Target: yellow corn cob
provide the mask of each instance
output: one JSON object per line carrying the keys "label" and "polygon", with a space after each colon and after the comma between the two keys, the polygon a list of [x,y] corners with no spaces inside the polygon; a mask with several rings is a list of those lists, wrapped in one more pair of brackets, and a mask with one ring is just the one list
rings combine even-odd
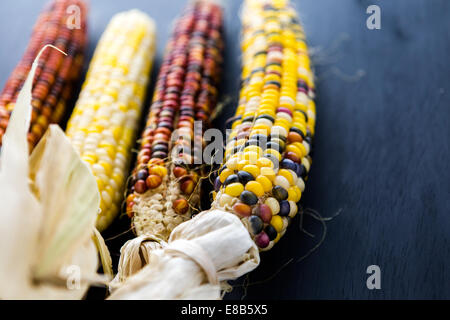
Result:
{"label": "yellow corn cob", "polygon": [[97,47],[84,83],[81,93],[67,127],[67,135],[84,161],[89,164],[96,178],[101,196],[100,211],[97,220],[97,227],[101,232],[110,224],[119,212],[131,154],[131,148],[134,144],[137,127],[155,48],[155,24],[146,14],[136,10],[120,13],[113,17],[101,38]]}
{"label": "yellow corn cob", "polygon": [[221,168],[215,184],[216,192],[213,207],[234,212],[246,226],[260,250],[268,250],[283,236],[291,220],[299,210],[299,203],[311,164],[310,150],[315,123],[314,84],[304,34],[295,12],[290,6],[288,0],[246,0],[243,17],[243,39],[242,43],[243,59],[242,77],[243,81],[239,104],[226,147],[224,164]]}

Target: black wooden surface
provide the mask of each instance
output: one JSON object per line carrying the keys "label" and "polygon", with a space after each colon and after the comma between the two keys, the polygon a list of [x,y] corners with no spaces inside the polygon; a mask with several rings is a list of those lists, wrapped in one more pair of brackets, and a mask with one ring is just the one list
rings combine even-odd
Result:
{"label": "black wooden surface", "polygon": [[[242,280],[235,283],[235,290],[226,298],[267,299],[417,299],[450,298],[450,168],[449,164],[450,76],[449,58],[450,46],[450,0],[393,0],[389,1],[341,0],[294,0],[302,18],[316,65],[317,83],[317,125],[313,167],[303,199],[306,207],[314,209],[324,216],[331,216],[340,211],[339,215],[327,224],[327,235],[320,248],[304,260],[298,261],[322,236],[322,224],[306,216],[302,227],[314,235],[313,239],[300,230],[300,219],[296,219],[285,237],[269,253],[263,253],[261,265],[249,277],[244,291]],[[110,17],[116,12],[136,7],[145,11],[156,20],[158,28],[158,54],[152,75],[154,80],[172,21],[184,5],[185,0],[133,0],[121,1],[91,0],[89,16],[90,56]],[[8,76],[24,51],[31,28],[45,1],[17,0],[0,1],[0,85],[3,86]],[[216,126],[223,128],[223,119],[232,115],[237,102],[240,68],[239,33],[239,1],[223,1],[225,5],[225,26],[226,44],[224,80],[222,86],[222,96],[232,98]],[[381,7],[381,30],[367,30],[366,25],[366,9],[372,3]],[[373,264],[381,267],[381,290],[368,290],[366,286],[366,267]],[[108,241],[116,260],[119,246],[127,236]],[[119,221],[107,237],[117,234],[127,222]],[[104,292],[94,291],[89,297],[100,298]]]}

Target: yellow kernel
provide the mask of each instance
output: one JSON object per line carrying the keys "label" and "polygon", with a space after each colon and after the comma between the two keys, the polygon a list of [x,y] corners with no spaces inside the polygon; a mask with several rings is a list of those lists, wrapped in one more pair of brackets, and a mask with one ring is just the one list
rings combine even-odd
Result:
{"label": "yellow kernel", "polygon": [[257,197],[260,197],[264,195],[264,189],[262,185],[259,182],[255,181],[249,181],[245,186],[245,190],[253,192]]}
{"label": "yellow kernel", "polygon": [[301,199],[302,193],[301,189],[297,186],[294,186],[295,191],[296,191],[298,196],[297,197],[296,203],[297,201],[298,203]]}
{"label": "yellow kernel", "polygon": [[267,177],[269,180],[274,181],[276,175],[273,169],[269,167],[262,167],[260,170],[260,174]]}
{"label": "yellow kernel", "polygon": [[257,177],[260,173],[260,170],[258,166],[252,164],[248,164],[243,167],[242,170],[247,172],[250,173],[253,177]]}
{"label": "yellow kernel", "polygon": [[87,133],[99,133],[103,131],[103,128],[101,126],[97,125],[93,124],[95,125],[90,126],[87,131],[89,132]]}
{"label": "yellow kernel", "polygon": [[[258,108],[257,115],[259,116],[264,114],[269,115],[273,117],[275,117],[275,110],[274,110],[271,108],[260,108],[259,110]],[[270,134],[270,130],[268,130],[265,132],[266,136],[269,132]]]}
{"label": "yellow kernel", "polygon": [[82,160],[92,165],[92,164],[96,163],[96,158],[92,157],[93,156],[84,155],[82,158]]}
{"label": "yellow kernel", "polygon": [[295,142],[291,144],[297,147],[301,150],[302,156],[302,157],[306,155],[307,155],[307,151],[305,145],[302,143],[298,142]]}
{"label": "yellow kernel", "polygon": [[297,186],[293,186],[288,189],[288,201],[298,202],[299,201],[301,196],[301,192],[299,188]]}
{"label": "yellow kernel", "polygon": [[233,174],[233,170],[226,168],[220,173],[219,178],[222,184],[223,182],[224,184],[224,182],[229,175]]}
{"label": "yellow kernel", "polygon": [[[300,121],[295,121],[292,123],[292,127],[296,127],[297,129],[301,130],[304,135],[306,135],[306,128],[304,124]],[[302,113],[301,115],[304,117],[304,116]]]}
{"label": "yellow kernel", "polygon": [[105,191],[109,194],[112,200],[114,201],[114,193],[115,193],[113,188],[109,185],[106,185],[105,187]]}
{"label": "yellow kernel", "polygon": [[112,176],[112,178],[116,183],[119,186],[121,186],[123,182],[124,179],[123,174],[122,174],[118,172],[114,172]]}
{"label": "yellow kernel", "polygon": [[264,157],[262,157],[257,160],[257,165],[260,167],[266,167],[273,168],[274,166],[273,162],[269,159]]}
{"label": "yellow kernel", "polygon": [[279,234],[283,229],[283,218],[278,215],[274,215],[271,220],[270,223],[275,229]]}
{"label": "yellow kernel", "polygon": [[278,171],[278,175],[283,177],[286,178],[290,185],[294,185],[294,179],[291,173],[286,169],[281,169]]}
{"label": "yellow kernel", "polygon": [[100,205],[100,214],[104,215],[106,212],[107,206],[104,200],[102,199],[101,198]]}
{"label": "yellow kernel", "polygon": [[253,151],[248,151],[243,153],[243,159],[247,160],[252,164],[256,164],[259,157],[258,153]]}
{"label": "yellow kernel", "polygon": [[287,130],[289,130],[290,126],[291,126],[291,122],[288,120],[284,118],[278,117],[277,118],[275,121],[274,125],[278,125],[281,126]]}
{"label": "yellow kernel", "polygon": [[264,192],[269,192],[272,188],[272,181],[271,183],[270,179],[265,176],[261,175],[259,175],[256,179],[256,181],[260,183],[263,188]]}
{"label": "yellow kernel", "polygon": [[115,146],[114,145],[110,143],[105,141],[101,141],[98,146],[101,148],[115,148]]}
{"label": "yellow kernel", "polygon": [[111,164],[111,163],[101,160],[100,162],[99,160],[99,165],[100,165],[104,168],[105,172],[105,174],[109,176],[111,174],[113,167]]}
{"label": "yellow kernel", "polygon": [[153,166],[152,165],[149,169],[149,173],[152,174],[159,175],[157,176],[163,177],[167,175],[167,168],[163,166],[157,165]]}
{"label": "yellow kernel", "polygon": [[[241,123],[240,121],[237,121],[233,122],[233,123],[231,128],[234,129]],[[232,138],[231,134],[230,137],[231,138]],[[234,136],[236,135],[235,133]]]}
{"label": "yellow kernel", "polygon": [[245,152],[243,153],[249,152],[253,152],[257,154],[258,156],[262,154],[263,152],[261,147],[255,145],[251,145],[246,147],[245,147],[243,151]]}
{"label": "yellow kernel", "polygon": [[123,131],[122,127],[118,126],[115,126],[112,130],[113,135],[115,140],[118,141],[121,139]]}
{"label": "yellow kernel", "polygon": [[272,241],[274,241],[274,243],[276,243],[280,240],[281,236],[281,235],[282,234],[278,233],[276,238]]}
{"label": "yellow kernel", "polygon": [[302,152],[298,147],[292,144],[290,144],[286,146],[286,152],[292,152],[299,158],[303,157]]}
{"label": "yellow kernel", "polygon": [[102,179],[101,179],[97,177],[96,176],[96,180],[98,188],[100,192],[104,189],[105,185]]}
{"label": "yellow kernel", "polygon": [[255,124],[252,128],[253,129],[262,129],[267,131],[268,132],[269,132],[271,127],[268,125],[264,123],[257,123],[259,124]]}
{"label": "yellow kernel", "polygon": [[269,131],[265,129],[252,129],[250,133],[250,136],[256,135],[257,134],[268,135]]}
{"label": "yellow kernel", "polygon": [[238,169],[239,171],[243,169],[245,166],[249,164],[249,161],[244,159],[243,159],[239,161],[238,164]]}
{"label": "yellow kernel", "polygon": [[123,103],[119,103],[119,104],[118,106],[120,111],[124,112],[128,111],[128,107],[127,105]]}
{"label": "yellow kernel", "polygon": [[113,159],[115,157],[116,151],[114,146],[110,145],[107,145],[99,147],[106,150],[104,151],[108,152],[107,153],[109,157]]}
{"label": "yellow kernel", "polygon": [[244,186],[240,183],[232,183],[227,186],[226,185],[225,192],[226,194],[233,197],[238,197],[244,190]]}

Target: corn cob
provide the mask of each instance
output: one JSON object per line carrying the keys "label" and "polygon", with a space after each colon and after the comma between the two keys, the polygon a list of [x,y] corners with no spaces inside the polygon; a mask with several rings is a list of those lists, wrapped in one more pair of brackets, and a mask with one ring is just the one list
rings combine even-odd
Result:
{"label": "corn cob", "polygon": [[[51,44],[68,54],[66,56],[55,50],[46,50],[42,55],[36,72],[32,94],[32,114],[30,130],[28,137],[30,149],[34,147],[46,131],[49,124],[59,122],[64,112],[67,101],[71,95],[73,87],[80,74],[83,61],[84,52],[87,41],[86,22],[86,11],[85,4],[80,0],[56,0],[48,4],[34,26],[31,39],[23,57],[10,76],[0,96],[0,145],[18,94],[31,68],[32,62],[39,51],[45,44]],[[79,28],[70,29],[67,25],[69,15],[66,10],[70,5],[76,5],[80,10],[80,23]]]}
{"label": "corn cob", "polygon": [[[142,136],[136,167],[130,180],[129,193],[127,200],[127,214],[131,217],[136,234],[151,234],[162,239],[166,239],[174,227],[190,217],[200,198],[200,180],[203,173],[201,166],[195,165],[201,163],[201,159],[195,158],[196,150],[202,150],[202,143],[203,130],[208,127],[210,114],[216,103],[220,70],[222,45],[221,30],[222,16],[220,7],[207,1],[197,1],[189,4],[180,18],[176,22],[172,37],[167,46],[164,60],[158,78],[145,129]],[[194,130],[194,121],[200,121],[202,125],[201,130]]]}
{"label": "corn cob", "polygon": [[153,21],[145,14],[136,10],[120,13],[113,17],[99,42],[90,65],[81,93],[67,127],[67,135],[83,160],[89,164],[96,178],[101,196],[101,203],[97,223],[97,228],[102,231],[110,224],[118,213],[122,199],[122,193],[131,155],[131,149],[135,136],[152,60],[155,50],[155,27]]}
{"label": "corn cob", "polygon": [[225,162],[219,170],[216,180],[213,207],[233,211],[241,220],[248,229],[254,241],[261,250],[268,250],[284,235],[287,227],[300,208],[300,200],[311,164],[310,152],[315,122],[314,85],[304,34],[295,12],[290,6],[287,0],[247,0],[243,16],[243,35],[242,48],[243,52],[242,85],[239,104],[225,150]]}

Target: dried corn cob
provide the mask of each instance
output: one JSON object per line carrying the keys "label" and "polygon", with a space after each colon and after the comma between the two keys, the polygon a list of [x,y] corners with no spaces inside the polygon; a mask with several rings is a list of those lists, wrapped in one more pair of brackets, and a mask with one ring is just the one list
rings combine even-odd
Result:
{"label": "dried corn cob", "polygon": [[[137,234],[151,234],[165,240],[174,227],[190,217],[192,210],[199,202],[199,182],[203,172],[198,164],[202,161],[194,157],[196,148],[202,150],[202,142],[203,130],[208,127],[210,114],[216,103],[217,95],[217,85],[219,80],[222,44],[221,33],[222,16],[220,7],[207,1],[197,1],[190,4],[176,23],[171,40],[167,45],[165,57],[161,68],[138,155],[137,164],[131,179],[129,194],[127,198],[127,213],[131,217]],[[194,130],[194,121],[202,122],[201,130]]]}
{"label": "dried corn cob", "polygon": [[[23,58],[14,70],[7,82],[0,96],[0,147],[2,138],[19,92],[31,67],[33,60],[41,48],[47,44],[51,44],[65,52],[67,57],[55,50],[47,50],[43,53],[36,71],[32,95],[32,114],[30,130],[28,137],[30,148],[34,147],[46,130],[49,124],[59,122],[63,114],[67,100],[69,99],[74,85],[80,74],[85,48],[87,42],[86,19],[87,14],[85,4],[80,0],[55,0],[48,5],[38,19],[33,29],[33,33]],[[72,29],[67,26],[69,15],[67,8],[74,5],[80,9],[80,27]]]}
{"label": "dried corn cob", "polygon": [[97,224],[98,230],[104,230],[113,220],[118,213],[122,197],[122,193],[131,155],[131,149],[135,136],[155,48],[155,27],[153,21],[145,14],[136,10],[120,13],[113,17],[101,38],[95,52],[81,93],[67,127],[67,134],[84,161],[89,164],[96,178],[102,199]]}
{"label": "dried corn cob", "polygon": [[239,104],[226,147],[225,155],[226,161],[220,169],[215,182],[216,196],[212,207],[230,209],[237,215],[248,229],[260,250],[268,250],[283,236],[292,219],[298,211],[300,200],[311,164],[310,150],[312,137],[314,133],[315,115],[313,75],[311,71],[304,34],[295,13],[286,0],[247,0],[243,18],[243,68],[242,75],[243,81]]}

